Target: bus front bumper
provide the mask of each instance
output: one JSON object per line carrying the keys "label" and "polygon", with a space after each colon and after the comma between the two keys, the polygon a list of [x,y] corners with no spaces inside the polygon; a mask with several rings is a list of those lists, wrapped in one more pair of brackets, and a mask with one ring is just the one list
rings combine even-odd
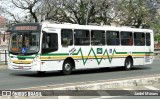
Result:
{"label": "bus front bumper", "polygon": [[36,63],[32,64],[20,64],[8,63],[8,69],[15,70],[28,71],[40,71],[40,64]]}

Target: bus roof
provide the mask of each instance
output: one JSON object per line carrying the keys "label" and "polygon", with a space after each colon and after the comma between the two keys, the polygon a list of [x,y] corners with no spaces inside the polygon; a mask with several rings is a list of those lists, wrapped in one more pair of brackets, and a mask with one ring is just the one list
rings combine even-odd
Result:
{"label": "bus roof", "polygon": [[[153,30],[149,29],[134,28],[130,27],[123,26],[121,27],[113,26],[103,25],[99,26],[93,25],[82,25],[69,23],[59,24],[47,22],[42,22],[41,25],[42,25],[42,29],[45,28],[50,28],[65,29],[76,29],[91,30],[98,30],[113,31],[124,31],[139,32],[153,32]],[[36,25],[39,23],[30,23]],[[29,23],[25,24],[27,25],[31,24]],[[23,24],[24,26],[24,23],[20,23]],[[18,25],[20,25],[19,23]]]}

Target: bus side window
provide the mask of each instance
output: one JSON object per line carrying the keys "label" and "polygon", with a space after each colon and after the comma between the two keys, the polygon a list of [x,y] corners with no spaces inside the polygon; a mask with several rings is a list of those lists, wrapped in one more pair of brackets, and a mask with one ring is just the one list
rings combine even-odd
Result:
{"label": "bus side window", "polygon": [[119,45],[120,44],[119,35],[119,31],[107,31],[106,33],[106,37],[107,45]]}
{"label": "bus side window", "polygon": [[52,52],[58,50],[58,35],[55,33],[46,33],[44,34],[43,35],[42,48],[42,53],[47,53]]}
{"label": "bus side window", "polygon": [[89,30],[79,30],[78,29],[74,30],[75,35],[74,33],[75,36],[74,37],[75,45],[90,45],[90,34]]}
{"label": "bus side window", "polygon": [[146,33],[146,46],[150,46],[151,45],[150,34],[151,33]]}
{"label": "bus side window", "polygon": [[71,29],[62,29],[61,32],[61,42],[62,46],[66,46],[73,45],[73,33]]}
{"label": "bus side window", "polygon": [[135,32],[134,35],[134,44],[137,46],[144,46],[145,44],[145,34],[140,32]]}
{"label": "bus side window", "polygon": [[132,32],[121,32],[121,45],[128,46],[132,46],[133,44]]}
{"label": "bus side window", "polygon": [[91,44],[94,45],[105,45],[105,31],[97,30],[92,30],[91,33]]}

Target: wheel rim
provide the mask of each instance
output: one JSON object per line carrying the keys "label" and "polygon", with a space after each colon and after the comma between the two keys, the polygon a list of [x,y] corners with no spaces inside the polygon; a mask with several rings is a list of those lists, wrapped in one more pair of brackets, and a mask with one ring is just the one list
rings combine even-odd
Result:
{"label": "wheel rim", "polygon": [[68,63],[67,62],[64,66],[64,67],[66,71],[70,71],[71,69],[71,65]]}
{"label": "wheel rim", "polygon": [[131,62],[127,60],[126,65],[127,68],[129,69],[131,66]]}

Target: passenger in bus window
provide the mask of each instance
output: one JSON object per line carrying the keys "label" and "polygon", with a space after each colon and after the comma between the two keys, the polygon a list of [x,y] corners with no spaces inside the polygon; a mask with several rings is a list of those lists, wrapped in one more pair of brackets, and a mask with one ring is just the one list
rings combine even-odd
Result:
{"label": "passenger in bus window", "polygon": [[71,45],[71,39],[69,38],[67,38],[66,43],[67,46]]}
{"label": "passenger in bus window", "polygon": [[135,45],[141,46],[145,44],[144,34],[142,34],[140,39],[139,37],[137,40],[137,44]]}
{"label": "passenger in bus window", "polygon": [[129,45],[133,45],[133,41],[132,34],[130,34],[129,43]]}
{"label": "passenger in bus window", "polygon": [[75,41],[75,45],[81,45],[80,38],[76,38]]}
{"label": "passenger in bus window", "polygon": [[145,41],[144,36],[143,34],[142,37],[140,40],[140,45],[144,45]]}
{"label": "passenger in bus window", "polygon": [[112,44],[110,45],[116,45],[117,41],[116,43],[116,39],[112,39]]}

